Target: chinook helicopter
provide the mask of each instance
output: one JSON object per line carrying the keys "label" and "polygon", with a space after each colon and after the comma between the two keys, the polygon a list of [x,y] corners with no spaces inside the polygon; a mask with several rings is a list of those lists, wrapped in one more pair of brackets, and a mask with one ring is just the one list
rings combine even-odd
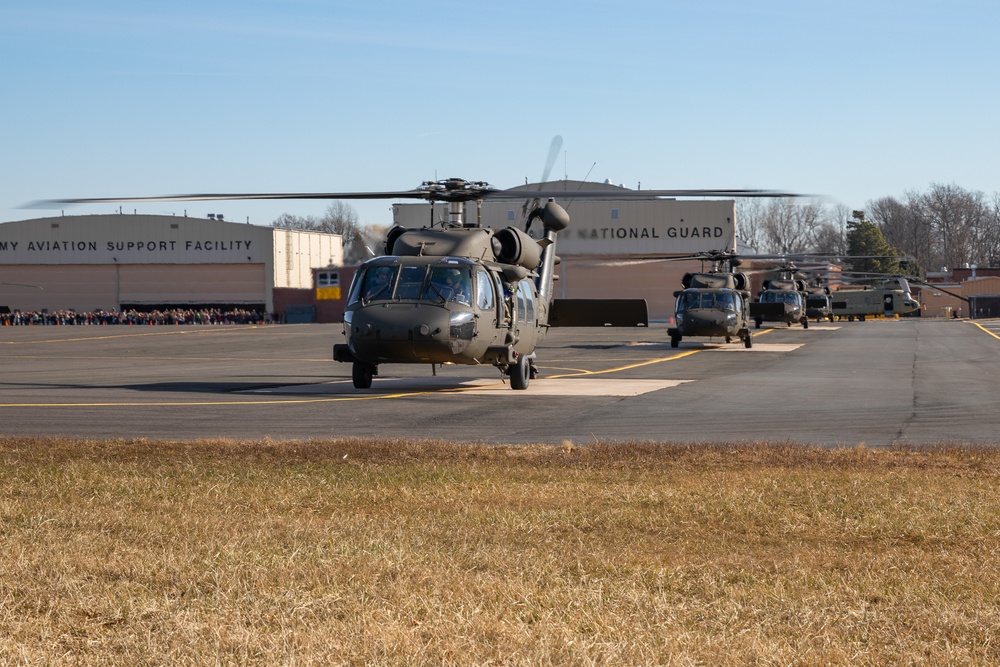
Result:
{"label": "chinook helicopter", "polygon": [[711,251],[682,259],[700,259],[711,264],[709,270],[696,273],[686,273],[682,279],[683,289],[673,292],[676,298],[674,321],[676,326],[668,328],[671,347],[676,348],[684,337],[697,336],[724,337],[726,343],[730,343],[734,337],[740,339],[746,348],[752,348],[752,334],[749,328],[750,317],[749,310],[750,294],[747,274],[733,271],[742,262],[734,253],[726,251]]}
{"label": "chinook helicopter", "polygon": [[[411,190],[372,192],[168,195],[149,197],[85,198],[49,200],[30,204],[37,209],[52,205],[124,202],[295,199],[421,199],[432,203],[432,223],[419,229],[394,226],[386,235],[383,256],[373,257],[360,266],[350,287],[344,317],[345,342],[333,345],[333,360],[352,364],[352,382],[357,389],[370,388],[382,363],[494,365],[516,390],[524,390],[538,373],[535,351],[550,326],[625,326],[646,325],[645,300],[617,300],[553,299],[557,235],[570,224],[569,214],[554,198],[639,199],[690,197],[781,197],[797,195],[769,190],[726,189],[586,191],[544,190],[544,182],[556,154],[552,149],[538,190],[502,190],[483,182],[456,178],[426,182]],[[525,202],[525,231],[512,226],[496,229],[482,225],[480,204],[485,200]],[[438,201],[448,204],[447,219],[438,224],[433,219],[433,207]],[[474,201],[477,205],[476,221],[466,220],[465,207]],[[534,239],[528,232],[535,221],[541,222],[542,238]]]}
{"label": "chinook helicopter", "polygon": [[847,283],[865,282],[869,283],[846,288],[842,287],[831,292],[832,315],[852,321],[857,320],[863,323],[867,317],[907,315],[920,310],[920,303],[911,293],[909,282],[929,286],[966,301],[963,297],[925,282],[914,276],[906,276],[895,274],[871,273],[848,271],[839,276],[840,280]]}

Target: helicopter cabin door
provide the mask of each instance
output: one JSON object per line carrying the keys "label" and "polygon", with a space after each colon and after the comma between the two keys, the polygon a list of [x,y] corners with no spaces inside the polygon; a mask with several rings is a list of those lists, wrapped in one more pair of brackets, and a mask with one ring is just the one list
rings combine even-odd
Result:
{"label": "helicopter cabin door", "polygon": [[539,339],[536,319],[536,308],[533,284],[529,279],[522,279],[517,284],[514,296],[515,305],[514,310],[515,314],[513,328],[516,339],[523,345],[529,349],[533,349]]}

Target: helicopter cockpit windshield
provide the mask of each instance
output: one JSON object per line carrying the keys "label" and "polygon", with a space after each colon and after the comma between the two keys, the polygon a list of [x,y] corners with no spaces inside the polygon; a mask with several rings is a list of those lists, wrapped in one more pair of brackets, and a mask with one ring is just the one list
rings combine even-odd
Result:
{"label": "helicopter cockpit windshield", "polygon": [[784,303],[801,306],[802,302],[802,298],[799,292],[787,290],[766,290],[760,295],[760,303]]}
{"label": "helicopter cockpit windshield", "polygon": [[348,303],[395,300],[426,301],[440,304],[449,302],[470,305],[472,296],[470,268],[463,265],[431,265],[401,266],[397,264],[373,264],[359,270]]}
{"label": "helicopter cockpit windshield", "polygon": [[683,311],[701,309],[709,309],[735,311],[738,306],[738,295],[730,291],[711,291],[685,290],[678,296],[677,311]]}

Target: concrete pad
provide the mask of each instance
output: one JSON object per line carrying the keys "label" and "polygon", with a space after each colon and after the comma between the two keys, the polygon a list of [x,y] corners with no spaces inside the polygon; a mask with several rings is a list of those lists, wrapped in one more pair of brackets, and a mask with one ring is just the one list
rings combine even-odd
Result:
{"label": "concrete pad", "polygon": [[350,381],[276,387],[238,392],[246,394],[279,396],[306,395],[400,395],[430,393],[459,393],[465,395],[514,395],[584,397],[589,396],[622,397],[636,396],[655,391],[676,386],[691,380],[625,379],[610,379],[599,377],[536,379],[531,381],[526,391],[513,391],[507,383],[492,379],[483,379],[431,377],[427,378],[375,378],[371,388],[366,390],[355,389]]}
{"label": "concrete pad", "polygon": [[732,346],[723,346],[709,350],[713,352],[743,352],[751,354],[757,352],[789,352],[802,347],[802,344],[788,344],[766,343],[761,343],[754,341],[752,348],[747,349],[741,345],[736,347]]}

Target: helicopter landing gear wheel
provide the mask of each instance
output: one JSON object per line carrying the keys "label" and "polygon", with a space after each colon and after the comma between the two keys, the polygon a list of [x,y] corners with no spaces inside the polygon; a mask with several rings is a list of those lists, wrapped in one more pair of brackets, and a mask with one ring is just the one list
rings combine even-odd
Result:
{"label": "helicopter landing gear wheel", "polygon": [[755,327],[756,329],[760,329],[762,325],[762,319],[760,318],[756,318],[755,321]]}
{"label": "helicopter landing gear wheel", "polygon": [[804,329],[808,329],[809,325],[809,323],[808,318],[803,318],[802,323],[802,325]]}
{"label": "helicopter landing gear wheel", "polygon": [[527,389],[532,373],[531,365],[528,357],[524,355],[520,355],[514,365],[509,367],[510,381],[510,385],[512,389],[519,390]]}
{"label": "helicopter landing gear wheel", "polygon": [[725,343],[728,344],[732,342],[732,337],[727,335],[725,338]]}
{"label": "helicopter landing gear wheel", "polygon": [[352,377],[354,387],[358,389],[367,389],[371,387],[373,378],[375,374],[375,366],[364,362],[355,361],[353,364]]}
{"label": "helicopter landing gear wheel", "polygon": [[743,338],[743,342],[746,349],[752,348],[752,333],[748,330]]}
{"label": "helicopter landing gear wheel", "polygon": [[673,348],[677,348],[681,340],[681,336],[677,334],[671,334],[670,345]]}

